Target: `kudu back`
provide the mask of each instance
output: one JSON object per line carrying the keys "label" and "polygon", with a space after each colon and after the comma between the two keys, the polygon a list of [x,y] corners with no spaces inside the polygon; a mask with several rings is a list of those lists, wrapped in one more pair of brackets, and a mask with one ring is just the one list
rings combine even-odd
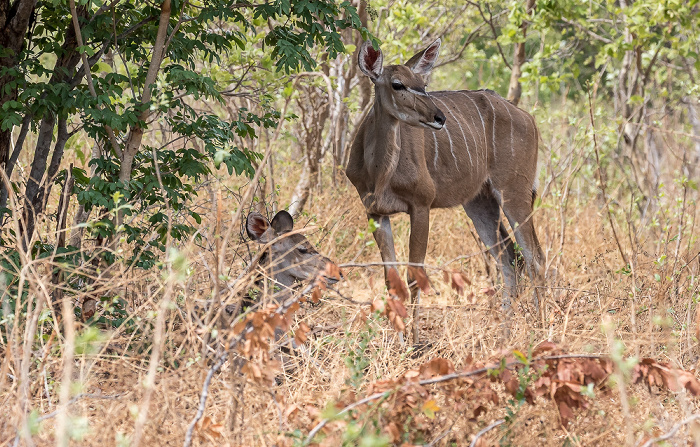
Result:
{"label": "kudu back", "polygon": [[[408,212],[410,220],[409,262],[422,264],[426,256],[431,209],[462,206],[473,222],[479,236],[499,264],[505,283],[502,308],[507,317],[512,314],[511,301],[517,292],[517,264],[514,243],[501,219],[501,208],[509,222],[533,282],[538,285],[543,281],[544,257],[532,222],[533,204],[536,193],[538,130],[532,116],[490,90],[425,92],[425,78],[431,71],[438,57],[440,43],[438,39],[403,65],[383,66],[382,52],[373,48],[370,42],[365,42],[359,52],[359,68],[374,83],[375,97],[373,106],[362,123],[354,140],[346,173],[358,192],[369,217],[380,224],[374,235],[384,263],[397,262],[389,215]],[[419,290],[413,286],[414,316],[414,342],[418,341],[417,325]],[[385,266],[385,274],[394,266]]]}

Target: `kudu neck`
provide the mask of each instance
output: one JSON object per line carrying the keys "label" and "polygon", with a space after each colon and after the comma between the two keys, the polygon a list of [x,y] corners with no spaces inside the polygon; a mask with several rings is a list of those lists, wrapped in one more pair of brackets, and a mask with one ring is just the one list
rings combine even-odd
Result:
{"label": "kudu neck", "polygon": [[383,101],[381,96],[377,93],[375,87],[374,115],[374,119],[372,123],[374,127],[374,134],[379,142],[385,142],[388,144],[400,145],[400,128],[401,120],[391,114],[384,103],[387,101]]}

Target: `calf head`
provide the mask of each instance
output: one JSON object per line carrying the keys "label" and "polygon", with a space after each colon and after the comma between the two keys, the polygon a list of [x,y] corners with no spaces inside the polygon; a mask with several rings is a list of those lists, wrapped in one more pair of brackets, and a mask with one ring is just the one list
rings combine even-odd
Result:
{"label": "calf head", "polygon": [[[288,288],[298,281],[312,280],[325,271],[328,264],[333,264],[331,260],[320,254],[304,235],[289,232],[293,230],[293,220],[290,214],[284,210],[277,213],[270,222],[260,213],[252,212],[248,215],[246,229],[250,238],[261,244],[269,244],[267,253],[261,259],[260,264],[268,270],[271,277],[284,288]],[[325,278],[330,283],[336,282],[338,278]]]}

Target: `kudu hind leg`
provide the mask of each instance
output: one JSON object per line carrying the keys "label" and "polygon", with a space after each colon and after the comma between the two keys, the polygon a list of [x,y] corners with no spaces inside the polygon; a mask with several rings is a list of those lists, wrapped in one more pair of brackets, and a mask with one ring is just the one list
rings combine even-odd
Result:
{"label": "kudu hind leg", "polygon": [[544,294],[542,288],[544,284],[544,266],[545,258],[535,231],[533,220],[532,193],[527,187],[522,189],[513,189],[509,193],[504,190],[502,206],[505,215],[514,231],[515,237],[526,263],[528,274],[535,289],[535,312],[539,314],[542,324],[545,325],[545,317]]}
{"label": "kudu hind leg", "polygon": [[499,264],[504,283],[502,310],[508,320],[512,315],[512,300],[516,294],[516,273],[514,244],[501,223],[500,207],[496,198],[489,191],[484,191],[479,195],[463,206],[472,221],[477,232],[482,241]]}

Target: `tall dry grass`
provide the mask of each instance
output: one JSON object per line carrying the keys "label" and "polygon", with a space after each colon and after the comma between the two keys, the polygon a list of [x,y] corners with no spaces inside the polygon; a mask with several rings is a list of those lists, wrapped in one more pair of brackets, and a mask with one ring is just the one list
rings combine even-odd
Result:
{"label": "tall dry grass", "polygon": [[[242,239],[242,219],[251,202],[238,203],[247,187],[240,179],[209,178],[196,205],[206,219],[195,238],[163,255],[162,267],[146,272],[124,265],[85,264],[78,273],[85,278],[79,286],[54,279],[52,258],[34,259],[18,245],[21,285],[26,288],[27,312],[3,308],[0,343],[0,445],[182,445],[187,428],[201,406],[204,410],[193,445],[288,445],[301,442],[329,404],[360,399],[372,381],[393,378],[433,357],[449,358],[457,368],[489,359],[514,347],[524,352],[543,341],[553,341],[568,352],[657,359],[684,369],[697,369],[698,358],[695,314],[698,297],[697,193],[692,182],[684,181],[682,161],[668,156],[657,195],[641,202],[632,174],[616,161],[605,129],[594,129],[585,114],[576,121],[554,114],[540,118],[543,136],[541,152],[541,196],[534,218],[551,273],[545,286],[547,324],[538,326],[528,282],[524,281],[507,340],[502,335],[496,264],[486,254],[461,209],[433,211],[426,267],[434,292],[423,299],[420,326],[425,349],[418,351],[403,345],[386,319],[365,320],[371,300],[386,295],[380,258],[356,192],[342,179],[315,192],[298,224],[321,252],[343,266],[345,278],[335,289],[326,291],[321,305],[306,304],[296,313],[293,328],[304,322],[312,329],[308,341],[285,366],[273,387],[248,381],[235,360],[225,362],[208,384],[206,406],[199,405],[205,377],[234,331],[222,312],[224,305],[237,303],[255,284],[255,273],[248,268],[258,247]],[[556,406],[544,401],[514,409],[504,399],[479,418],[437,410],[435,438],[424,440],[427,445],[467,445],[475,434],[495,420],[508,416],[508,422],[485,433],[487,443],[503,442],[518,445],[635,445],[666,432],[698,412],[697,401],[684,394],[634,385],[595,395],[568,428],[561,428]],[[114,297],[122,298],[129,318],[108,329],[104,323],[87,327],[71,311],[93,300],[98,314],[118,304]],[[407,260],[409,224],[406,216],[396,216],[393,225],[398,259]],[[296,180],[295,165],[278,156],[275,183],[289,186]],[[461,270],[471,282],[461,295],[443,280],[443,270]],[[673,147],[688,151],[693,148],[680,126],[664,135]],[[341,423],[331,423],[323,445],[339,445],[347,435]],[[691,423],[677,427],[673,442],[684,442],[695,426]],[[48,243],[57,237],[48,222],[39,236]],[[292,188],[281,188],[278,205],[285,206]],[[605,115],[597,123],[604,127]]]}

